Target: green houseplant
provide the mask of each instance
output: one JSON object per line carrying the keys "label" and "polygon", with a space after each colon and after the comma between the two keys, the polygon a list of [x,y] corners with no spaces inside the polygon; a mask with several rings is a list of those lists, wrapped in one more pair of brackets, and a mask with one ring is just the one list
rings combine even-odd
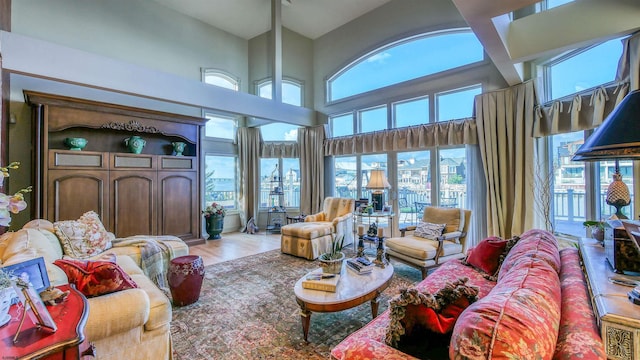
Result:
{"label": "green houseplant", "polygon": [[336,237],[332,240],[332,244],[330,252],[324,253],[319,256],[319,260],[324,273],[336,274],[340,274],[342,269],[342,264],[345,258],[345,254],[341,251],[344,245],[344,235],[340,235],[342,236]]}
{"label": "green houseplant", "polygon": [[583,222],[583,226],[587,229],[591,230],[592,237],[597,240],[601,242],[604,241],[604,222],[602,221],[589,220]]}

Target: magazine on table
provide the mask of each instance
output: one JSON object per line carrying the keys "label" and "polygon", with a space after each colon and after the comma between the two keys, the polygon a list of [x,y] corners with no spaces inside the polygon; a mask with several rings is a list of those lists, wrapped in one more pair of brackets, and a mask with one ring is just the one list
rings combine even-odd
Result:
{"label": "magazine on table", "polygon": [[350,269],[355,271],[360,274],[370,273],[373,269],[375,265],[371,261],[365,257],[357,257],[353,258],[347,259],[347,267]]}

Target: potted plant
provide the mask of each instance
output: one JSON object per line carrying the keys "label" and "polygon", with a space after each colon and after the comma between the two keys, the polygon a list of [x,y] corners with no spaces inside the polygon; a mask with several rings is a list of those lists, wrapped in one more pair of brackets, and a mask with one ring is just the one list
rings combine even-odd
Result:
{"label": "potted plant", "polygon": [[319,256],[319,260],[324,273],[336,274],[340,274],[342,269],[342,264],[345,258],[345,255],[342,250],[344,243],[344,235],[340,235],[342,236],[337,237],[332,240],[332,246],[330,252],[324,253]]}
{"label": "potted plant", "polygon": [[11,277],[12,275],[0,268],[0,326],[5,324],[11,319],[8,313],[10,308],[13,291]]}
{"label": "potted plant", "polygon": [[224,221],[224,217],[226,214],[226,210],[220,203],[213,202],[211,205],[206,207],[202,212],[204,216],[205,220],[206,227],[206,231],[209,235],[208,239],[219,239],[222,237],[220,235],[223,229]]}
{"label": "potted plant", "polygon": [[587,229],[589,229],[591,232],[592,237],[600,242],[604,242],[604,222],[600,221],[590,220],[583,222],[583,226]]}

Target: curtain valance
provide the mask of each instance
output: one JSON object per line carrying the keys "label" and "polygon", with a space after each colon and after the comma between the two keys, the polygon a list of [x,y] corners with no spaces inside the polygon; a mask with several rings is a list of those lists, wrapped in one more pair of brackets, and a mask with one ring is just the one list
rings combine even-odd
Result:
{"label": "curtain valance", "polygon": [[393,129],[344,137],[328,139],[324,142],[324,156],[345,155],[418,149],[443,145],[454,145],[477,144],[477,136],[475,119],[467,119],[436,123],[432,123],[409,127]]}
{"label": "curtain valance", "polygon": [[299,146],[297,142],[261,142],[260,158],[299,158]]}

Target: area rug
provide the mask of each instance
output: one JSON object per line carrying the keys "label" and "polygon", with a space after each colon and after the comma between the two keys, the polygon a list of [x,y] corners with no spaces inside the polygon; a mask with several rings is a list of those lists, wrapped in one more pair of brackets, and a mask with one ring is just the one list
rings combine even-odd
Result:
{"label": "area rug", "polygon": [[[367,324],[371,319],[371,311],[369,302],[348,310],[334,313],[312,313],[308,342],[304,342],[298,306],[293,293],[294,283],[306,273],[318,267],[318,263],[283,254],[279,249],[207,267],[200,297],[196,303],[183,307],[174,307],[171,328],[175,360],[223,359],[329,359],[330,350],[347,336]],[[379,313],[387,309],[389,299],[402,289],[420,280],[420,271],[394,261],[394,275],[390,286],[382,293],[379,308]]]}

